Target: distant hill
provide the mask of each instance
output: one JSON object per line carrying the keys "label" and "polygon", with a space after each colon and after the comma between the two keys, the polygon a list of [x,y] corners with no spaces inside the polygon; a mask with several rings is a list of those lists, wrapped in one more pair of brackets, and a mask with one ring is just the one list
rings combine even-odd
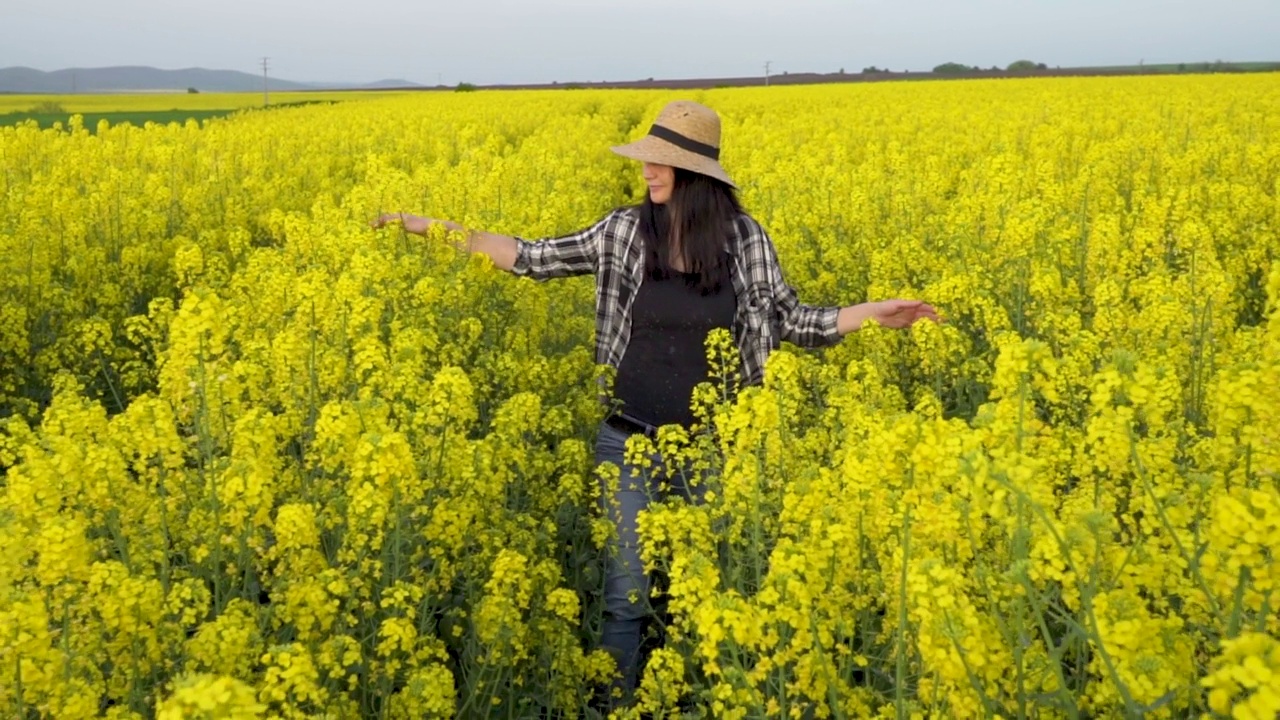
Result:
{"label": "distant hill", "polygon": [[870,67],[859,72],[817,73],[808,72],[775,74],[767,78],[760,76],[709,78],[653,79],[618,81],[558,82],[534,84],[505,84],[483,85],[479,89],[702,89],[775,85],[800,85],[917,80],[937,80],[1003,78],[1120,76],[1207,73],[1280,72],[1280,62],[1223,63],[1213,62],[1149,65],[1051,68],[1047,67],[1025,70],[990,69],[972,68],[957,65],[959,72],[913,71],[906,70],[898,72]]}
{"label": "distant hill", "polygon": [[[1235,72],[1280,72],[1280,62],[1207,62],[1121,66],[1052,68],[1042,67],[1032,70],[984,69],[961,66],[964,72],[908,71],[896,72],[870,67],[859,72],[817,73],[804,72],[775,74],[767,79],[759,76],[721,78],[649,79],[628,81],[600,81],[481,85],[486,89],[656,88],[683,89],[775,85],[1011,77],[1099,76]],[[61,70],[48,72],[25,67],[0,68],[0,93],[51,94],[123,92],[185,92],[190,87],[202,92],[261,92],[262,76],[247,72],[195,68],[172,70],[136,66]],[[322,82],[300,82],[268,78],[269,91],[413,89],[426,90],[451,90],[452,86],[425,86],[402,79],[385,79],[365,84]]]}
{"label": "distant hill", "polygon": [[[204,92],[251,92],[263,90],[263,78],[259,75],[238,71],[195,68],[168,70],[142,66],[122,66],[101,68],[74,68],[48,72],[25,67],[0,68],[0,93],[42,94],[171,91],[185,92],[189,87]],[[368,84],[310,83],[268,78],[267,87],[271,91],[355,88],[415,87],[414,83],[402,80],[384,80]]]}
{"label": "distant hill", "polygon": [[[366,89],[390,89],[414,87],[419,87],[419,84],[401,79],[383,79],[359,87]],[[349,86],[340,86],[343,87],[351,87]]]}

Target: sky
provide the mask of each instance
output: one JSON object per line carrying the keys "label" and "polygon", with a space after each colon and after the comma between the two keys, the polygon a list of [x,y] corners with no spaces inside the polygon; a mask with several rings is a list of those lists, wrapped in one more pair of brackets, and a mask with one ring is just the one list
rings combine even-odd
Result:
{"label": "sky", "polygon": [[271,76],[294,81],[360,83],[396,78],[424,84],[491,84],[749,76],[772,72],[856,72],[867,66],[922,72],[947,61],[989,67],[1027,58],[1053,67],[1174,62],[1280,60],[1280,0],[684,0],[293,0],[110,0],[0,0],[0,67],[25,66],[43,70],[131,65],[176,69],[192,67],[259,73],[265,55]]}

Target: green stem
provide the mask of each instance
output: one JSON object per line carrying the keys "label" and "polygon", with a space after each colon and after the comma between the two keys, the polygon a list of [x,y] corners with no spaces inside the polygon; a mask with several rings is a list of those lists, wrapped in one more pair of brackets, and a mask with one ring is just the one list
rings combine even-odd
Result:
{"label": "green stem", "polygon": [[1212,611],[1216,615],[1220,614],[1221,608],[1199,569],[1197,561],[1186,551],[1163,506],[1155,494],[1149,477],[1137,449],[1137,440],[1134,436],[1132,428],[1129,428],[1130,454],[1136,474],[1142,482],[1144,490],[1150,499],[1164,528],[1199,588],[1206,598]]}
{"label": "green stem", "polygon": [[907,584],[910,544],[911,512],[909,506],[904,515],[902,547],[903,556],[900,576],[898,625],[896,633],[896,658],[894,695],[896,712],[898,720],[907,720],[909,716],[905,703],[906,661],[906,642],[905,635],[907,620]]}

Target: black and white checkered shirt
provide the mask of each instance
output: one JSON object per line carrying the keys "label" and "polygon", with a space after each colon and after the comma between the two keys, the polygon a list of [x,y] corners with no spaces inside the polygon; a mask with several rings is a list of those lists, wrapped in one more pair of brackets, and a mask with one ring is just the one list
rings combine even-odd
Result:
{"label": "black and white checkered shirt", "polygon": [[[588,274],[596,276],[596,362],[618,368],[627,347],[631,331],[631,306],[644,275],[645,251],[638,233],[639,217],[635,208],[619,208],[588,228],[565,236],[534,241],[518,239],[518,253],[512,273],[540,280]],[[801,305],[794,290],[783,278],[772,241],[762,227],[751,217],[743,213],[735,224],[735,231],[726,249],[732,258],[732,282],[738,304],[732,330],[741,353],[744,382],[749,385],[762,383],[766,357],[784,340],[806,348],[835,344],[841,337],[836,327],[839,308]]]}

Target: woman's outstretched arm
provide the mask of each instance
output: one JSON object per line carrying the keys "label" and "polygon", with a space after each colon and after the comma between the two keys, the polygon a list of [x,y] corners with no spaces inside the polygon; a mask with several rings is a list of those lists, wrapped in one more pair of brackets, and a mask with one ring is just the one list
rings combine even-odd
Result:
{"label": "woman's outstretched arm", "polygon": [[470,252],[478,252],[489,256],[496,267],[506,271],[512,271],[515,267],[519,251],[519,241],[514,237],[482,231],[468,230],[456,222],[416,216],[408,213],[382,213],[371,225],[376,229],[391,223],[400,223],[406,232],[425,236],[433,226],[438,225],[449,231],[449,239],[458,249]]}
{"label": "woman's outstretched arm", "polygon": [[779,318],[780,339],[805,347],[816,347],[838,343],[844,336],[861,329],[867,320],[874,320],[882,326],[896,329],[907,328],[918,320],[942,321],[935,307],[923,301],[903,299],[892,299],[845,306],[811,306],[800,303],[794,289],[784,279],[772,241],[763,229],[753,221],[744,228],[748,234],[756,232],[764,250],[763,264],[772,288],[774,305]]}
{"label": "woman's outstretched arm", "polygon": [[940,318],[935,308],[927,303],[918,300],[892,299],[847,306],[840,308],[837,317],[837,331],[843,336],[860,329],[867,319],[873,319],[882,326],[897,329],[908,327],[918,320],[929,320],[933,322],[940,322]]}
{"label": "woman's outstretched arm", "polygon": [[490,232],[470,230],[453,221],[426,218],[406,213],[388,213],[380,215],[371,225],[378,229],[389,223],[398,222],[408,232],[421,235],[426,235],[435,224],[450,231],[451,242],[461,250],[484,253],[490,257],[495,266],[519,276],[540,280],[590,274],[597,272],[602,243],[617,240],[624,227],[620,224],[624,215],[615,211],[591,226],[568,235],[534,241]]}

